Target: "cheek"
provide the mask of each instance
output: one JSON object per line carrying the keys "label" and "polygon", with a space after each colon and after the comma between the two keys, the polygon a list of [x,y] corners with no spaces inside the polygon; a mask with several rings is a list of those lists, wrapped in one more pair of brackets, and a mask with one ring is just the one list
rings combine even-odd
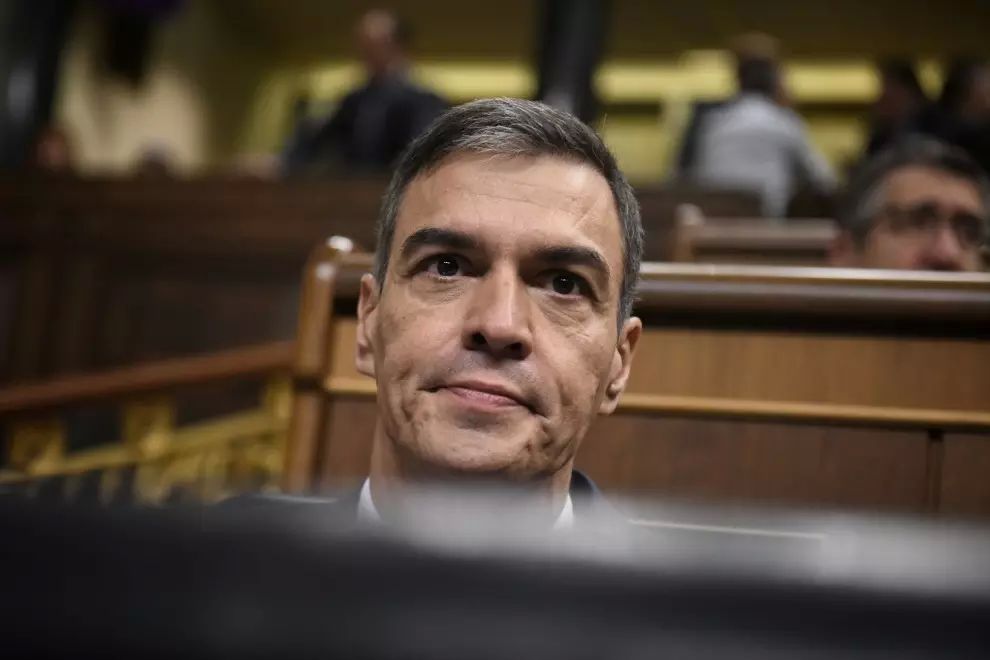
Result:
{"label": "cheek", "polygon": [[598,334],[583,334],[576,336],[560,337],[549,350],[553,356],[552,369],[555,375],[557,387],[560,394],[561,414],[569,424],[587,425],[593,419],[598,408],[598,403],[603,394],[612,355],[604,347],[610,346],[614,339],[604,333]]}
{"label": "cheek", "polygon": [[920,256],[920,250],[911,244],[889,235],[874,235],[868,244],[867,254],[868,260],[874,267],[902,269],[911,268]]}
{"label": "cheek", "polygon": [[410,309],[406,304],[400,313],[395,307],[383,309],[377,332],[376,369],[380,389],[387,386],[389,398],[394,399],[398,396],[407,397],[414,393],[439,357],[449,350],[457,338],[455,328],[446,321],[451,315],[439,315],[433,310],[421,307]]}

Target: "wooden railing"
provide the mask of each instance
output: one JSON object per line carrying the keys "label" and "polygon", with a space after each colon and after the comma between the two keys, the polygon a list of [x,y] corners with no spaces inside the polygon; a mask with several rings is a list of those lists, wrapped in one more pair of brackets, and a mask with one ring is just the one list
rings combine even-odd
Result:
{"label": "wooden railing", "polygon": [[[294,350],[294,342],[279,342],[203,356],[163,361],[103,372],[15,386],[0,390],[0,418],[4,423],[7,439],[4,466],[0,473],[0,488],[69,500],[80,499],[82,489],[101,502],[128,501],[155,503],[171,499],[214,500],[234,491],[275,487],[282,470],[285,440],[291,411],[291,387],[289,372]],[[256,407],[194,424],[177,426],[173,395],[180,390],[202,384],[261,378],[266,383]],[[108,438],[100,446],[73,452],[67,451],[67,430],[62,414],[86,405],[114,404],[120,417],[121,438]]]}

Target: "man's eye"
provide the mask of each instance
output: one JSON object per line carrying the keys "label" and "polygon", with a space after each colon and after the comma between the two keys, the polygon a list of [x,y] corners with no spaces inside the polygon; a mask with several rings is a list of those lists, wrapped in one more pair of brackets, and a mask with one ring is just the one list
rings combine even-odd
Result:
{"label": "man's eye", "polygon": [[427,265],[427,270],[442,277],[452,277],[461,273],[463,269],[460,261],[458,257],[451,255],[440,255],[431,259]]}
{"label": "man's eye", "polygon": [[955,230],[958,238],[966,247],[980,247],[986,240],[986,224],[984,220],[976,216],[966,215],[959,215],[953,221]]}
{"label": "man's eye", "polygon": [[915,229],[923,229],[933,224],[938,222],[938,214],[928,207],[920,207],[922,208],[911,209],[906,215],[906,220],[905,224],[910,228]]}
{"label": "man's eye", "polygon": [[566,273],[554,273],[550,280],[550,286],[556,294],[567,296],[578,295],[585,293],[587,284],[579,276],[564,272]]}

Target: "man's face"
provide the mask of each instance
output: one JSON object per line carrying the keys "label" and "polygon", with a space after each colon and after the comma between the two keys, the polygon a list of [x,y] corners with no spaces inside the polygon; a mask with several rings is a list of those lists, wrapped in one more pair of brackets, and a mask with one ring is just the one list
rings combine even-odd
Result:
{"label": "man's face", "polygon": [[355,40],[357,51],[369,76],[375,76],[387,73],[389,67],[398,56],[399,50],[394,37],[395,27],[395,19],[387,13],[379,11],[371,11],[360,20],[355,31]]}
{"label": "man's face", "polygon": [[875,268],[925,270],[977,271],[982,269],[981,247],[966,239],[983,223],[987,213],[976,185],[952,173],[921,166],[906,166],[892,172],[886,179],[881,190],[880,210],[864,243],[849,264]]}
{"label": "man's face", "polygon": [[639,319],[631,319],[617,332],[623,253],[620,225],[610,189],[603,177],[590,166],[552,157],[497,158],[457,154],[408,186],[398,215],[387,274],[381,294],[371,275],[363,280],[359,308],[358,369],[377,380],[380,423],[398,455],[423,473],[498,475],[521,481],[557,473],[568,466],[596,414],[611,412],[627,378],[632,351],[640,331]]}

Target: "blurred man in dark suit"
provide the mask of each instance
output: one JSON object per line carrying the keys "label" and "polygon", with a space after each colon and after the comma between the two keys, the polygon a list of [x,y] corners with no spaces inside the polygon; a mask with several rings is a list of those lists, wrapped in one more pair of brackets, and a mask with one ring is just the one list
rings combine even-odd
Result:
{"label": "blurred man in dark suit", "polygon": [[290,174],[343,170],[351,172],[374,172],[387,170],[406,146],[434,119],[446,109],[446,103],[437,95],[415,84],[409,77],[409,55],[410,29],[400,17],[391,12],[375,10],[363,15],[356,29],[356,44],[367,75],[366,83],[346,96],[332,115],[314,123],[300,122],[283,156],[283,169]]}
{"label": "blurred man in dark suit", "polygon": [[880,92],[872,111],[870,131],[866,149],[866,157],[873,156],[888,147],[907,137],[920,131],[924,115],[928,110],[928,99],[919,81],[913,64],[909,61],[895,59],[881,62],[878,69],[881,86]]}
{"label": "blurred man in dark suit", "polygon": [[933,140],[919,138],[901,143],[882,153],[856,174],[850,183],[839,219],[842,230],[832,252],[832,263],[837,266],[919,270],[978,271],[984,269],[984,257],[990,225],[990,184],[978,165],[962,151]]}
{"label": "blurred man in dark suit", "polygon": [[924,124],[926,131],[944,142],[958,146],[965,151],[983,168],[984,172],[990,173],[990,64],[983,61],[962,59],[951,64],[947,73],[941,96],[926,117]]}

